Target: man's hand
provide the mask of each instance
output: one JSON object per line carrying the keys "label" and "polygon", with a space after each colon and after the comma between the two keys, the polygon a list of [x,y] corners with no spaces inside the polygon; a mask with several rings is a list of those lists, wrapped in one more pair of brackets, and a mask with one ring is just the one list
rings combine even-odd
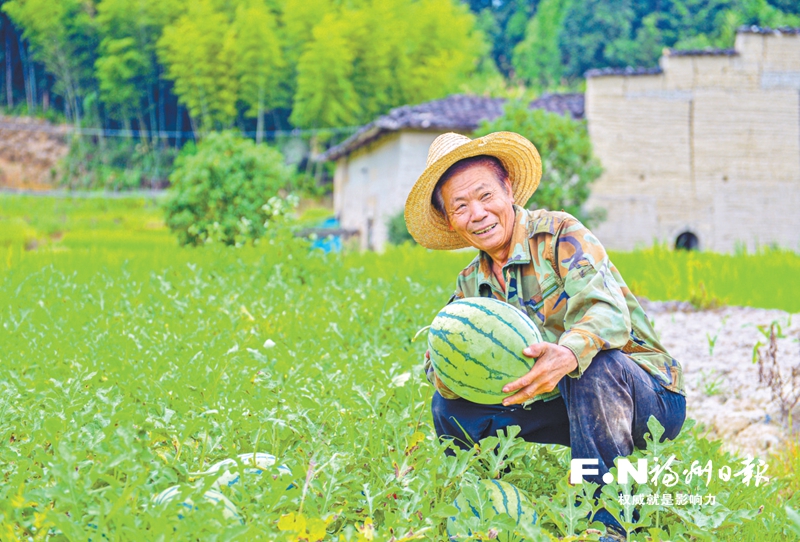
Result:
{"label": "man's hand", "polygon": [[564,376],[578,367],[578,362],[573,352],[569,348],[552,343],[543,342],[531,345],[523,350],[523,354],[536,359],[534,366],[526,375],[504,386],[502,391],[506,393],[519,390],[517,393],[504,399],[503,406],[522,403],[537,395],[551,391],[556,388],[557,384]]}

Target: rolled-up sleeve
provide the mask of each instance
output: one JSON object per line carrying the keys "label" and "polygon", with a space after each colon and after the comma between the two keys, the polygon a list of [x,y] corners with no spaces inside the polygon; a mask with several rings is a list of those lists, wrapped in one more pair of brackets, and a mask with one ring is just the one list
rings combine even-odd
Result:
{"label": "rolled-up sleeve", "polygon": [[579,377],[588,367],[595,355],[601,350],[620,348],[627,343],[631,327],[630,316],[622,290],[612,274],[610,261],[604,248],[594,235],[580,223],[574,220],[565,222],[553,238],[553,252],[557,270],[561,278],[567,298],[567,306],[564,318],[564,333],[558,338],[558,344],[570,349],[577,358],[578,368],[568,375],[572,377]]}

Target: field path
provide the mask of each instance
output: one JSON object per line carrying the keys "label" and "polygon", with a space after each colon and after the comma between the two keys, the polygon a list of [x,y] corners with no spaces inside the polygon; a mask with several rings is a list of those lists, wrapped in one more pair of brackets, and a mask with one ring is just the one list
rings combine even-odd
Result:
{"label": "field path", "polygon": [[[764,457],[779,446],[789,435],[786,423],[781,421],[780,404],[765,384],[759,384],[758,366],[752,362],[754,344],[768,342],[757,326],[769,327],[771,322],[777,321],[786,337],[777,339],[777,357],[783,376],[787,379],[793,366],[800,366],[800,314],[791,315],[785,311],[740,307],[727,307],[711,310],[696,311],[686,302],[650,302],[643,300],[643,305],[668,351],[683,364],[687,395],[687,415],[705,426],[708,438],[722,438],[725,449]],[[794,415],[795,432],[800,424],[800,408],[796,408]]]}

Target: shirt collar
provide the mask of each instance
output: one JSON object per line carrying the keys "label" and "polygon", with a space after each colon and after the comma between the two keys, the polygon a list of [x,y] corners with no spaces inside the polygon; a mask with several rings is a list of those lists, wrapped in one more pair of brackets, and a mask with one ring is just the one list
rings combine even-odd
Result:
{"label": "shirt collar", "polygon": [[[528,232],[529,214],[525,209],[517,205],[514,205],[515,216],[514,227],[510,243],[511,247],[508,260],[503,267],[515,264],[524,264],[529,263],[532,261],[528,240],[529,236]],[[488,283],[494,279],[492,271],[492,261],[489,255],[485,251],[480,251],[479,256],[479,284]]]}

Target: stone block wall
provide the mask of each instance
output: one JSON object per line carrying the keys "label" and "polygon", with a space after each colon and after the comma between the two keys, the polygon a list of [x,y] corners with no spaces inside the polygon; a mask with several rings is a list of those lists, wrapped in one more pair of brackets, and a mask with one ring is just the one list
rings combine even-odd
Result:
{"label": "stone block wall", "polygon": [[586,114],[594,150],[604,167],[604,173],[595,185],[588,206],[606,208],[608,219],[594,230],[608,248],[626,250],[650,245],[655,241],[673,245],[680,233],[689,232],[697,236],[701,249],[729,252],[742,245],[751,250],[769,244],[800,250],[800,143],[800,34],[760,33],[741,32],[737,38],[734,52],[663,55],[660,74],[634,75],[602,75],[587,79]]}

